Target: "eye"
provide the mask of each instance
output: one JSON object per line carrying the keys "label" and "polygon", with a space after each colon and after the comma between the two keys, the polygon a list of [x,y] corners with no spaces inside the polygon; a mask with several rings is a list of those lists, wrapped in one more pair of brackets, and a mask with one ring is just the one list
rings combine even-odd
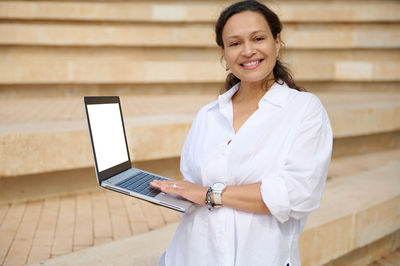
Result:
{"label": "eye", "polygon": [[262,37],[256,37],[255,39],[257,42],[260,41],[264,40],[266,38]]}
{"label": "eye", "polygon": [[232,42],[232,44],[231,42],[229,46],[231,47],[240,45],[239,44],[239,42]]}

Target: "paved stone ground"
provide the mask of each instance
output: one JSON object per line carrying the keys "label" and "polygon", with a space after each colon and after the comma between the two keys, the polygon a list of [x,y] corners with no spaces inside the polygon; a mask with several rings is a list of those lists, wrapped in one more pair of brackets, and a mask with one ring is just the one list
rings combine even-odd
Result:
{"label": "paved stone ground", "polygon": [[[174,211],[161,207],[127,196],[104,189],[99,188],[94,191],[47,198],[39,200],[0,204],[0,265],[22,265],[28,263],[33,263],[105,243],[123,239],[172,224],[179,221],[179,214]],[[368,171],[398,158],[400,154],[400,149],[394,149],[374,153],[334,159],[331,163],[328,180],[363,171]]]}
{"label": "paved stone ground", "polygon": [[103,189],[92,192],[53,197],[40,200],[20,202],[0,205],[0,265],[22,265],[28,263],[33,263],[79,250],[124,238],[156,229],[178,221],[180,216],[177,212],[117,193]]}

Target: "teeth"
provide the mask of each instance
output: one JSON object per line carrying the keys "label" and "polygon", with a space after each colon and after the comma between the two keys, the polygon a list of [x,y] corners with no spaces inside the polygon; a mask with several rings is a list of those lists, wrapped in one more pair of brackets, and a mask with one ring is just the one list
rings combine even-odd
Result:
{"label": "teeth", "polygon": [[255,61],[248,63],[242,65],[246,66],[251,66],[255,65],[259,63],[259,60]]}

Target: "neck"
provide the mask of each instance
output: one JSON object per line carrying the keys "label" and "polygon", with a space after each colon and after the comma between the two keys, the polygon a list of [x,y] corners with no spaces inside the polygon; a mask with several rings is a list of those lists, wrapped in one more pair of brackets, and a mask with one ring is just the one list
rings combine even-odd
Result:
{"label": "neck", "polygon": [[260,82],[253,83],[249,82],[241,82],[240,87],[240,88],[234,96],[235,96],[236,100],[240,100],[238,101],[245,100],[243,101],[250,100],[257,100],[261,99],[274,83],[275,81],[272,79],[268,79],[268,81],[264,80]]}

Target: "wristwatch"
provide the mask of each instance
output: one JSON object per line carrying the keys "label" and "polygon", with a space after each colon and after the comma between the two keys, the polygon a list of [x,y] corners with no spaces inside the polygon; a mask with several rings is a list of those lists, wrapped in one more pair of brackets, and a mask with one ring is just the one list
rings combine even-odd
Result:
{"label": "wristwatch", "polygon": [[222,182],[217,182],[212,185],[213,201],[215,207],[221,207],[222,205],[222,194],[225,190],[226,188],[226,184]]}

